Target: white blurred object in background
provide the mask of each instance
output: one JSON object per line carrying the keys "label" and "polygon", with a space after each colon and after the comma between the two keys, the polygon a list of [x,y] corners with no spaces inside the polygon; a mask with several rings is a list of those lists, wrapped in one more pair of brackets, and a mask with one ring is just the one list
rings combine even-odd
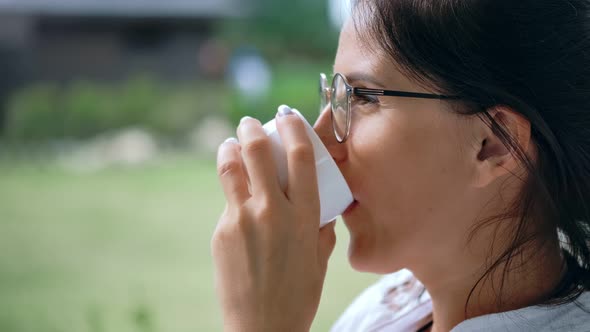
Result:
{"label": "white blurred object in background", "polygon": [[198,123],[196,128],[189,134],[189,141],[194,150],[198,152],[203,152],[208,154],[212,154],[216,152],[219,145],[228,137],[235,136],[235,131],[228,121],[218,116],[212,115],[207,117]]}
{"label": "white blurred object in background", "polygon": [[232,84],[246,100],[256,101],[256,100],[266,96],[269,92],[272,81],[272,76],[270,67],[264,58],[255,49],[247,48],[237,50],[230,62],[230,80]]}
{"label": "white blurred object in background", "polygon": [[344,22],[346,21],[351,14],[352,9],[352,5],[351,0],[328,0],[329,12],[330,20],[334,27],[339,30]]}
{"label": "white blurred object in background", "polygon": [[155,158],[159,151],[157,143],[150,133],[143,129],[139,128],[125,128],[115,132],[102,134],[86,142],[79,142],[75,148],[69,149],[59,158],[59,163],[67,170],[84,173],[98,171],[113,166],[127,166],[129,167],[141,165]]}

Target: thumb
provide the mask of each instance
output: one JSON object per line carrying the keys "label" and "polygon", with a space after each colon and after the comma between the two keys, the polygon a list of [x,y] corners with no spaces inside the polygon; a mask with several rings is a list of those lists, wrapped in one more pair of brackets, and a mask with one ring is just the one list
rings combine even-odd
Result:
{"label": "thumb", "polygon": [[326,272],[329,258],[331,255],[335,246],[336,240],[336,236],[334,228],[336,219],[332,221],[319,230],[318,249],[318,260],[323,273],[325,274]]}

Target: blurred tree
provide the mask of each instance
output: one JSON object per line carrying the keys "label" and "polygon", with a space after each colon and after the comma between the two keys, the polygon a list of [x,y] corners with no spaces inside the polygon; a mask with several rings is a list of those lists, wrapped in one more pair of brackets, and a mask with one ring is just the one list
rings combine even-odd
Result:
{"label": "blurred tree", "polygon": [[10,95],[22,82],[23,75],[18,64],[22,61],[18,52],[11,48],[4,45],[0,45],[0,133],[5,126],[5,118],[8,99]]}
{"label": "blurred tree", "polygon": [[238,45],[243,44],[249,44],[261,49],[264,54],[272,60],[288,57],[305,58],[317,60],[323,62],[333,57],[336,48],[337,32],[331,24],[329,18],[327,1],[309,0],[286,1],[266,0],[253,0],[253,13],[245,18],[232,21],[226,21],[222,23],[222,32],[225,38]]}

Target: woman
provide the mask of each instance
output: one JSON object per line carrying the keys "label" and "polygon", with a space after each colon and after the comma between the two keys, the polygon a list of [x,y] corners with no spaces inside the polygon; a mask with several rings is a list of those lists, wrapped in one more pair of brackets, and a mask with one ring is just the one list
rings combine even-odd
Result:
{"label": "woman", "polygon": [[[356,270],[387,275],[354,302],[335,325],[333,331],[465,331],[488,330],[513,331],[540,330],[588,331],[590,327],[590,205],[590,61],[590,2],[586,0],[395,0],[366,0],[355,3],[352,19],[343,26],[334,66],[335,77],[328,94],[331,111],[324,110],[314,126],[350,185],[355,201],[342,216],[350,234],[349,261]],[[234,138],[219,146],[218,171],[228,203],[211,242],[216,269],[216,286],[227,331],[308,331],[318,307],[327,263],[336,239],[331,225],[318,231],[319,210],[312,147],[297,116],[277,114],[278,127],[288,155],[289,185],[285,193],[280,190],[272,164],[270,144],[257,120],[245,117],[238,128],[239,145]]]}

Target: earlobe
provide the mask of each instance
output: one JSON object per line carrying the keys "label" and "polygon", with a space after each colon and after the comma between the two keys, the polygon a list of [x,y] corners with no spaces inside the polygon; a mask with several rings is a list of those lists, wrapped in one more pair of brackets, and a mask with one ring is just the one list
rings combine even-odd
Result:
{"label": "earlobe", "polygon": [[[517,156],[507,143],[500,132],[492,128],[482,120],[478,125],[478,131],[479,149],[476,156],[476,169],[475,186],[481,188],[485,187],[499,178],[509,174],[515,174],[521,164]],[[530,121],[520,114],[508,107],[504,106],[496,106],[487,111],[491,119],[504,129],[505,133],[526,153],[528,152],[531,138],[531,130]]]}

